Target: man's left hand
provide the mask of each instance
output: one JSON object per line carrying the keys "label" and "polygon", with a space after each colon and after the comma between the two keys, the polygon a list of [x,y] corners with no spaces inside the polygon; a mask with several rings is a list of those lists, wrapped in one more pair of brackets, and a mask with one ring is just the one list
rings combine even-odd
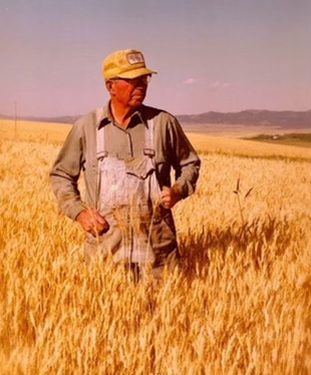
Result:
{"label": "man's left hand", "polygon": [[162,206],[167,209],[171,209],[180,199],[181,201],[181,192],[179,188],[175,186],[171,187],[163,186],[161,193],[162,202]]}

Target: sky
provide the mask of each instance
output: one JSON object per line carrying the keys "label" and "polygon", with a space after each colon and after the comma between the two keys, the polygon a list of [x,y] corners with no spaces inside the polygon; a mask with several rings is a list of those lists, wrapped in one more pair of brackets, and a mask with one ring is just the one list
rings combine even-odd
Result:
{"label": "sky", "polygon": [[103,59],[114,50],[133,48],[143,52],[148,67],[159,72],[151,79],[145,104],[164,109],[176,115],[187,114],[197,114],[210,111],[233,112],[249,109],[290,110],[311,110],[311,0],[0,0],[0,114],[13,115],[16,110],[18,116],[48,116],[79,115],[106,104],[109,98],[104,85],[101,69]]}

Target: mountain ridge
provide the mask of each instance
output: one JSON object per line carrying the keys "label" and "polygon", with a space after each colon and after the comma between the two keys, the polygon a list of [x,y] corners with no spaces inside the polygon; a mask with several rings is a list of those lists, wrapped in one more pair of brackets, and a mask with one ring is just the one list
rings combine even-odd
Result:
{"label": "mountain ridge", "polygon": [[[310,127],[311,131],[311,110],[303,111],[294,111],[288,110],[278,111],[249,109],[237,112],[221,112],[211,111],[198,114],[176,115],[177,119],[183,124],[202,125],[208,124],[219,125],[241,125],[264,126],[277,126],[285,129],[288,128],[301,129]],[[38,117],[32,116],[17,117],[17,120],[39,121],[72,124],[79,116],[64,116],[46,117],[42,116]],[[14,119],[14,116],[0,115],[0,119]]]}
{"label": "mountain ridge", "polygon": [[278,126],[284,128],[302,128],[311,127],[311,110],[303,111],[293,111],[287,110],[281,111],[259,110],[252,109],[248,110],[244,110],[239,112],[219,112],[211,111],[195,115],[181,115],[177,117],[181,123],[204,124],[243,125],[262,126]]}

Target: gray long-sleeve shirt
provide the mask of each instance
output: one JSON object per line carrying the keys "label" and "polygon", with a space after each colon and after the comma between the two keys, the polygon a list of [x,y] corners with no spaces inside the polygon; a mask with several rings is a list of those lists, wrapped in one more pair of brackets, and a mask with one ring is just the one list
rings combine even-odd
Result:
{"label": "gray long-sleeve shirt", "polygon": [[[96,152],[96,133],[101,126],[105,126],[105,138],[108,152],[122,158],[139,155],[143,152],[145,131],[149,120],[153,120],[154,128],[155,159],[157,168],[157,175],[160,186],[171,186],[170,172],[172,167],[175,171],[175,185],[180,189],[183,199],[194,192],[199,173],[200,159],[184,133],[176,118],[165,111],[142,105],[132,116],[129,124],[126,129],[119,126],[115,123],[109,110],[109,106],[95,110],[79,118],[72,128],[50,172],[50,178],[52,189],[56,196],[61,211],[69,217],[74,220],[85,207],[95,207],[97,198],[97,174],[98,170]],[[78,180],[83,170],[86,190],[84,199],[82,200],[78,186]]]}

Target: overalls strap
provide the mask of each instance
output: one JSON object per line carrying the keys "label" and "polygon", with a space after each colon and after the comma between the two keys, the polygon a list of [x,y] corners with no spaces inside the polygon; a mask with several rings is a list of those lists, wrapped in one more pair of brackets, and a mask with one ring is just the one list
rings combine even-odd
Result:
{"label": "overalls strap", "polygon": [[143,151],[145,156],[153,157],[155,156],[154,143],[154,123],[153,119],[149,119],[151,120],[147,120],[147,126],[145,130],[145,147]]}
{"label": "overalls strap", "polygon": [[101,161],[104,158],[108,155],[107,151],[105,151],[105,128],[106,127],[102,126],[97,130],[96,144],[97,142],[97,151],[96,156],[97,154],[97,160]]}

